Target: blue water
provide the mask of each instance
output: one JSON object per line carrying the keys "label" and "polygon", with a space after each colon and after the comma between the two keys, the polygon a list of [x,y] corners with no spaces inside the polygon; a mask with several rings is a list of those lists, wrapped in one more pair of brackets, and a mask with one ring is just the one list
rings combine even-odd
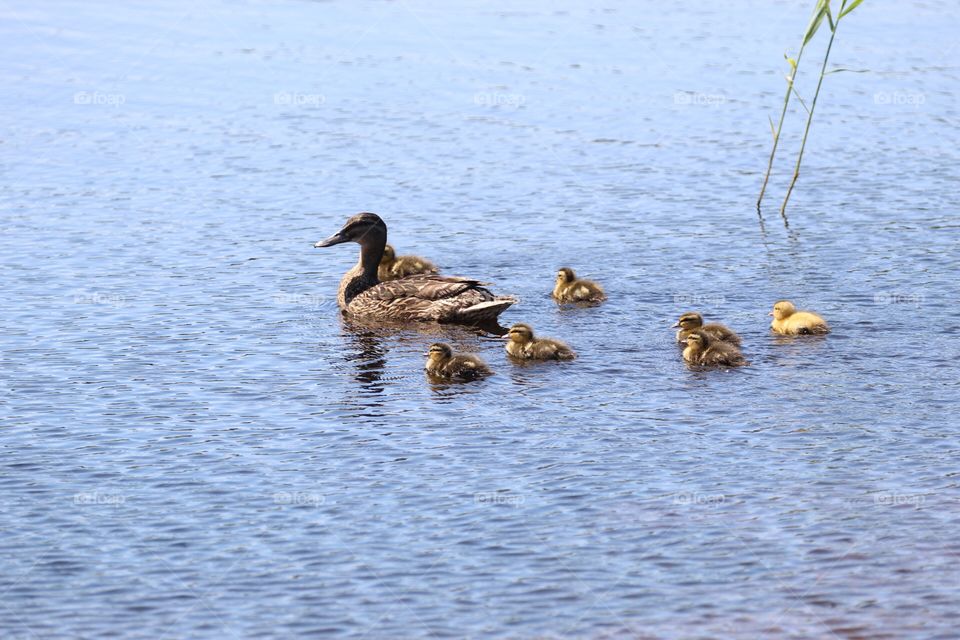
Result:
{"label": "blue water", "polygon": [[[0,381],[0,637],[221,638],[225,637],[726,638],[953,638],[960,623],[958,447],[958,154],[958,6],[914,1],[867,1],[841,23],[831,60],[854,71],[827,76],[787,224],[777,213],[804,116],[795,101],[762,220],[753,207],[784,85],[783,50],[794,50],[812,2],[655,3],[499,2],[171,2],[130,5],[53,0],[5,3],[0,23],[2,358]],[[311,248],[361,209],[381,213],[399,252],[426,255],[450,274],[479,277],[522,300],[502,317],[569,342],[581,355],[574,363],[515,366],[494,337],[451,327],[380,329],[342,323],[333,299],[340,275],[356,261],[356,247]],[[740,331],[751,366],[737,371],[691,372],[681,361],[669,324],[693,308]],[[483,356],[497,374],[482,383],[431,387],[422,371],[425,346],[440,339]],[[768,334],[766,311],[784,296],[824,314],[835,330],[824,339],[777,339]],[[604,283],[611,300],[594,309],[560,309],[547,297],[560,265]],[[808,51],[797,89],[809,100],[826,38],[821,34]]]}

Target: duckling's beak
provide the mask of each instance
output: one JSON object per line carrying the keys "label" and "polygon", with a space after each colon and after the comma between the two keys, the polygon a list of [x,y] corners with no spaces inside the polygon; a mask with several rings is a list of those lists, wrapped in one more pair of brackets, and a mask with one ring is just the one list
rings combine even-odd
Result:
{"label": "duckling's beak", "polygon": [[767,316],[774,316],[774,312],[772,311],[768,313]]}
{"label": "duckling's beak", "polygon": [[672,325],[671,324],[671,328],[679,328],[680,326],[680,322],[678,321]]}
{"label": "duckling's beak", "polygon": [[321,241],[317,242],[314,246],[316,248],[323,248],[350,241],[343,235],[342,231],[335,234]]}

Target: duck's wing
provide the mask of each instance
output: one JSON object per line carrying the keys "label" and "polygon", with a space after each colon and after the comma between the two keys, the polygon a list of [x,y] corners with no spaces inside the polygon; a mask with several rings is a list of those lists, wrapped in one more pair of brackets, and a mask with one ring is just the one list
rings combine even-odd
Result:
{"label": "duck's wing", "polygon": [[[413,298],[426,301],[433,301],[446,299],[458,296],[470,290],[477,290],[489,293],[482,285],[488,284],[473,279],[450,276],[428,275],[414,275],[387,282],[382,282],[360,294],[377,300],[386,302],[406,298]],[[494,298],[490,293],[490,299]]]}
{"label": "duck's wing", "polygon": [[352,313],[392,320],[425,320],[474,324],[494,319],[505,309],[515,302],[514,297],[496,296],[483,286],[485,283],[469,278],[433,275],[417,275],[377,284],[358,295],[351,301],[348,310]]}

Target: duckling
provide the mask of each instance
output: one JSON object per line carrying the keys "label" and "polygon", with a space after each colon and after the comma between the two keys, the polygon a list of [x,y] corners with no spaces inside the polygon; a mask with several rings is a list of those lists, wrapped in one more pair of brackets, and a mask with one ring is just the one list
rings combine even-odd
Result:
{"label": "duckling", "polygon": [[738,348],[732,344],[724,341],[703,330],[694,330],[687,337],[687,346],[683,352],[683,359],[691,364],[714,366],[726,366],[731,367],[742,366],[747,364]]}
{"label": "duckling", "polygon": [[378,279],[383,282],[397,279],[412,275],[426,274],[430,275],[438,273],[438,269],[432,262],[414,255],[397,256],[394,249],[391,245],[385,244],[384,253],[380,261],[378,269]]}
{"label": "duckling", "polygon": [[714,337],[720,340],[734,345],[739,347],[741,344],[741,338],[733,331],[724,325],[716,323],[703,324],[703,318],[699,313],[693,312],[687,312],[680,316],[678,320],[671,328],[679,328],[676,334],[676,341],[684,345],[688,336],[695,330],[701,330],[710,334]]}
{"label": "duckling", "polygon": [[768,315],[774,318],[771,324],[771,329],[776,333],[788,335],[796,335],[815,334],[820,335],[829,333],[830,329],[825,320],[815,313],[808,311],[798,311],[790,301],[782,300],[775,303],[773,309]]}
{"label": "duckling", "polygon": [[555,300],[561,303],[572,302],[600,302],[606,299],[606,295],[600,285],[590,280],[578,279],[572,269],[565,267],[558,270],[552,295]]}
{"label": "duckling", "polygon": [[473,380],[493,373],[482,359],[471,354],[454,355],[451,347],[444,343],[436,343],[431,345],[427,354],[427,360],[425,366],[426,372],[434,377],[461,380]]}
{"label": "duckling", "polygon": [[576,356],[575,352],[565,343],[549,338],[535,338],[533,330],[528,324],[517,323],[510,328],[504,338],[508,340],[506,347],[508,355],[520,359],[543,360],[573,360]]}

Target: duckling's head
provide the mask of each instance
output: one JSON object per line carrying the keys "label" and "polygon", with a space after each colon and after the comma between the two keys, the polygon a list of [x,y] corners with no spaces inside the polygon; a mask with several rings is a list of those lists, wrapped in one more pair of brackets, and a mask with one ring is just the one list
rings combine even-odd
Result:
{"label": "duckling's head", "polygon": [[361,212],[349,218],[339,232],[315,244],[316,248],[327,247],[347,242],[355,242],[362,245],[375,240],[386,237],[387,229],[386,225],[378,215],[368,212]]}
{"label": "duckling's head", "polygon": [[706,349],[709,345],[711,340],[708,334],[700,330],[696,330],[689,334],[686,339],[688,346],[698,350]]}
{"label": "duckling's head", "polygon": [[672,328],[679,328],[686,331],[697,329],[703,326],[703,318],[699,313],[693,312],[683,313]]}
{"label": "duckling's head", "polygon": [[782,300],[775,303],[772,312],[767,315],[772,315],[777,320],[782,320],[795,313],[796,309],[794,305],[790,302],[785,300]]}
{"label": "duckling's head", "polygon": [[523,323],[517,323],[510,327],[506,336],[505,337],[513,342],[522,343],[526,343],[532,341],[534,337],[534,333],[532,327]]}
{"label": "duckling's head", "polygon": [[574,282],[576,278],[574,271],[572,269],[564,267],[564,268],[559,269],[556,278],[557,283],[562,284],[566,284]]}
{"label": "duckling's head", "polygon": [[396,258],[396,254],[394,249],[390,244],[386,244],[384,249],[384,253],[381,259],[381,264],[388,264],[393,262]]}
{"label": "duckling's head", "polygon": [[443,361],[452,358],[452,348],[447,343],[433,343],[426,354],[430,360],[437,361]]}

